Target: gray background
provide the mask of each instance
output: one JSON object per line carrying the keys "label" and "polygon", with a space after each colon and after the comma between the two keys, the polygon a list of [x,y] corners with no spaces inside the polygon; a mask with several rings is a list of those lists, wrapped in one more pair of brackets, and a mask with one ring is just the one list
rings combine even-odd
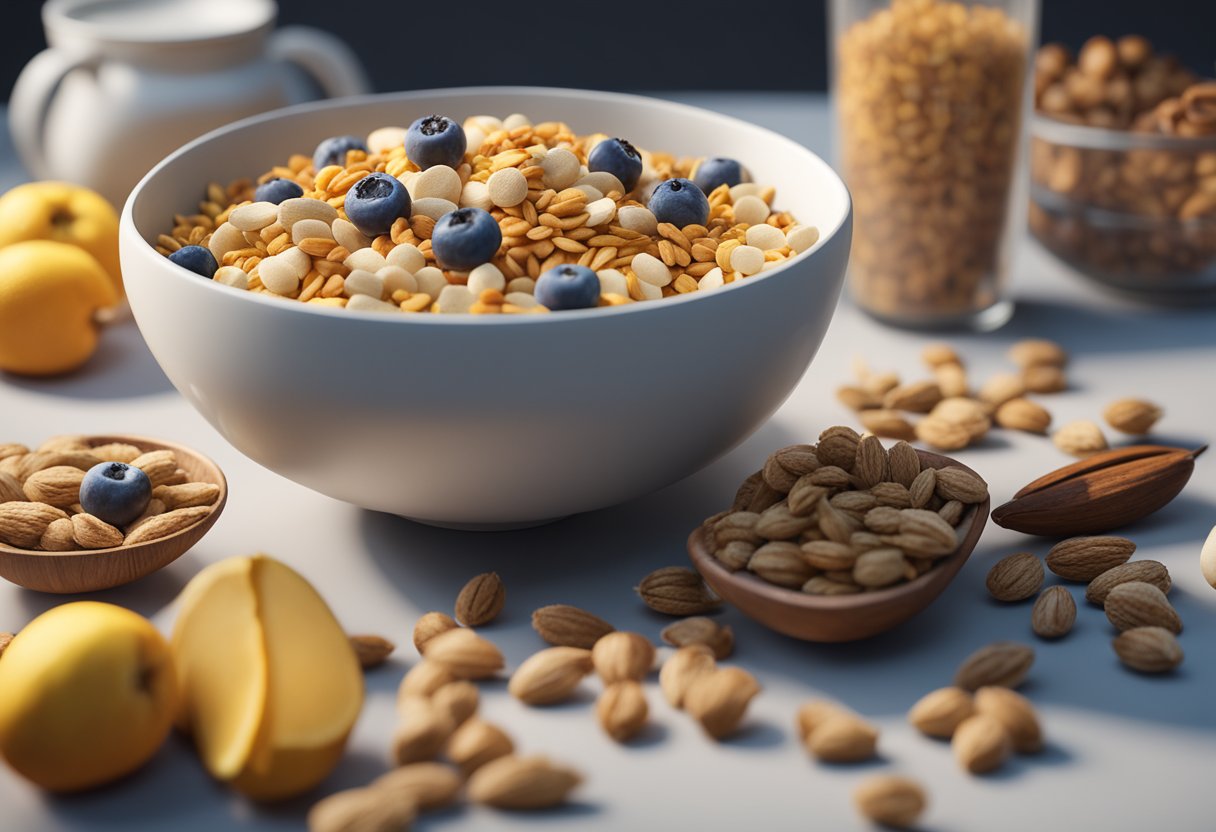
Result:
{"label": "gray background", "polygon": [[[495,83],[582,87],[617,90],[821,90],[827,88],[824,0],[774,0],[765,4],[745,0],[548,2],[518,6],[496,0],[280,0],[282,22],[314,25],[342,36],[355,48],[379,91]],[[1216,26],[1216,3],[1205,0],[1043,0],[1042,37],[1076,47],[1093,34],[1141,33],[1176,54],[1195,71],[1211,76],[1216,55],[1212,34]],[[37,0],[0,0],[5,48],[0,51],[0,92],[6,96],[24,63],[44,46]]]}

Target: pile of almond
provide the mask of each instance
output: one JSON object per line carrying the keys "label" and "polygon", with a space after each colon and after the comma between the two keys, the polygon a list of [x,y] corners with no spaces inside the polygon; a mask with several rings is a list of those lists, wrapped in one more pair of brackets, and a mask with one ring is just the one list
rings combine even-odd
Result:
{"label": "pile of almond", "polygon": [[763,470],[749,477],[738,490],[732,509],[709,518],[703,525],[705,540],[718,562],[731,571],[745,570],[770,583],[817,595],[841,595],[879,589],[917,578],[959,548],[958,529],[971,514],[971,507],[988,499],[987,483],[971,472],[955,465],[937,469],[923,466],[918,452],[902,440],[887,450],[875,435],[861,436],[848,427],[836,426],[823,431],[817,445],[797,445],[778,450],[768,458]]}
{"label": "pile of almond", "polygon": [[[1053,422],[1050,412],[1027,395],[1056,393],[1067,389],[1067,352],[1057,343],[1037,338],[1015,343],[1007,354],[1018,371],[996,373],[973,390],[963,360],[949,344],[926,345],[921,355],[934,378],[904,383],[895,372],[874,372],[863,361],[855,364],[856,383],[838,388],[838,400],[854,411],[866,430],[878,436],[906,440],[918,439],[931,447],[945,451],[961,450],[981,441],[994,424],[1002,428],[1045,435]],[[1104,417],[1112,428],[1128,435],[1146,435],[1162,415],[1162,408],[1143,399],[1129,398],[1116,401],[1105,408]],[[1053,441],[1064,452],[1081,458],[1105,449],[1109,446],[1101,428],[1093,421],[1083,420],[1067,423],[1053,433]],[[911,414],[924,414],[913,423]]]}
{"label": "pile of almond", "polygon": [[[221,490],[213,483],[191,482],[172,450],[145,451],[127,443],[92,444],[83,436],[54,437],[33,450],[21,444],[0,444],[0,542],[24,550],[60,552],[103,549],[158,540],[194,525],[212,512]],[[79,490],[87,470],[102,462],[123,462],[143,470],[153,487],[152,498],[143,514],[125,527],[117,528],[84,511],[79,504]]]}

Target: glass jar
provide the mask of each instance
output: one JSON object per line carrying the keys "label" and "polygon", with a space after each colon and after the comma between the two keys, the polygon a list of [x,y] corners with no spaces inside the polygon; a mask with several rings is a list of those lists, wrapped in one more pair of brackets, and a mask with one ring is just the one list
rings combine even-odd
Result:
{"label": "glass jar", "polygon": [[854,200],[854,238],[850,264],[850,291],[857,305],[883,321],[910,327],[993,329],[1008,321],[1013,305],[1001,295],[1010,264],[1012,232],[1025,215],[1025,187],[1016,171],[1025,146],[1024,127],[1031,100],[1028,68],[1037,36],[1038,0],[995,0],[979,2],[936,0],[832,0],[832,73],[840,168]]}

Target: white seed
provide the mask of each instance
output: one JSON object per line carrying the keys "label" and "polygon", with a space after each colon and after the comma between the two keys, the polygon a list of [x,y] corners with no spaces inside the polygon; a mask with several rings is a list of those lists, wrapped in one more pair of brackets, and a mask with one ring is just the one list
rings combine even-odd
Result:
{"label": "white seed", "polygon": [[577,181],[580,173],[580,163],[578,157],[571,151],[565,148],[555,148],[548,153],[542,163],[543,175],[543,183],[546,187],[561,190],[569,187]]}
{"label": "white seed", "polygon": [[407,129],[403,127],[388,126],[376,129],[367,136],[366,143],[370,154],[383,153],[402,146]]}
{"label": "white seed", "polygon": [[742,198],[746,196],[758,196],[763,189],[760,185],[754,182],[746,182],[730,187],[730,194],[732,203],[736,203]]}
{"label": "white seed", "polygon": [[502,291],[506,285],[506,281],[501,271],[492,263],[484,263],[473,269],[468,275],[467,286],[473,293],[478,295],[485,290],[495,290]]}
{"label": "white seed", "polygon": [[614,269],[604,269],[597,272],[601,288],[601,294],[609,294],[628,295],[628,287],[627,280],[624,274],[618,270]]}
{"label": "white seed", "polygon": [[442,313],[466,313],[477,299],[473,292],[467,286],[453,285],[447,285],[440,291],[437,301],[438,310]]}
{"label": "white seed", "polygon": [[488,187],[486,183],[475,181],[468,181],[463,187],[459,201],[460,207],[471,207],[489,211],[493,206],[490,196]]}
{"label": "white seed", "polygon": [[387,313],[400,312],[399,307],[364,294],[358,294],[351,297],[348,301],[345,308],[349,310]]}
{"label": "white seed", "polygon": [[715,267],[699,279],[698,284],[698,289],[702,291],[719,288],[724,285],[724,275],[721,267]]}
{"label": "white seed", "polygon": [[587,204],[586,210],[589,216],[586,222],[586,226],[591,227],[596,227],[602,225],[611,221],[616,213],[616,205],[615,201],[606,197]]}
{"label": "white seed", "polygon": [[300,220],[291,228],[292,242],[297,245],[303,240],[309,238],[335,239],[331,226],[319,220]]}
{"label": "white seed", "polygon": [[317,219],[331,225],[337,218],[337,210],[327,202],[320,200],[303,197],[298,197],[285,200],[279,204],[277,211],[278,222],[287,229],[291,229],[296,222],[306,219]]}
{"label": "white seed", "polygon": [[243,233],[229,222],[225,222],[212,234],[208,247],[217,262],[221,262],[224,254],[247,247],[247,242]]}
{"label": "white seed", "polygon": [[584,184],[573,186],[574,189],[583,193],[588,204],[603,198],[604,194],[600,192],[597,188]]}
{"label": "white seed", "polygon": [[[345,219],[336,219],[331,227],[333,237],[337,243],[352,253],[370,246],[371,240],[360,232],[354,224]],[[314,222],[309,220],[300,222]]]}
{"label": "white seed", "polygon": [[643,252],[634,256],[631,262],[633,270],[639,281],[661,289],[671,283],[673,278],[667,266],[659,259],[648,253]]}
{"label": "white seed", "polygon": [[662,291],[660,287],[642,280],[638,280],[638,285],[644,300],[656,300],[662,298]]}
{"label": "white seed", "polygon": [[532,308],[538,306],[539,303],[532,294],[521,292],[512,292],[506,294],[504,297],[505,302],[523,308]]}
{"label": "white seed", "polygon": [[397,266],[404,269],[414,275],[426,265],[425,257],[419,249],[412,244],[400,244],[391,249],[386,257],[387,264],[391,266]]}
{"label": "white seed", "polygon": [[1201,550],[1200,563],[1201,572],[1204,578],[1212,587],[1216,588],[1216,527],[1214,527],[1208,536]]}
{"label": "white seed", "polygon": [[287,295],[299,288],[300,278],[294,265],[286,258],[276,255],[261,260],[257,266],[258,273],[263,284],[270,292],[281,295]]}
{"label": "white seed", "polygon": [[444,200],[454,205],[459,201],[462,190],[462,183],[458,173],[452,168],[446,165],[435,165],[422,172],[412,183],[411,197],[415,199],[435,198]]}
{"label": "white seed", "polygon": [[361,269],[355,269],[344,279],[344,293],[348,298],[358,295],[365,295],[381,300],[384,288],[384,281],[374,273]]}
{"label": "white seed", "polygon": [[449,286],[444,273],[435,266],[427,266],[415,272],[414,276],[418,286],[418,291],[429,295],[433,298],[437,298],[441,291]]}
{"label": "white seed", "polygon": [[212,278],[215,282],[238,289],[247,289],[249,280],[248,274],[241,269],[235,266],[225,266],[218,269]]}
{"label": "white seed", "polygon": [[735,248],[730,254],[730,263],[732,269],[744,275],[752,275],[761,271],[765,263],[763,250],[746,244]]}
{"label": "white seed", "polygon": [[404,186],[410,194],[412,199],[415,180],[420,176],[420,172],[416,171],[407,171],[397,176],[398,181]]}
{"label": "white seed", "polygon": [[657,231],[657,220],[652,212],[648,208],[637,206],[626,206],[620,208],[617,213],[617,221],[620,226],[632,231],[653,236]]}
{"label": "white seed", "polygon": [[798,225],[788,231],[786,235],[787,243],[795,253],[802,253],[817,243],[819,239],[819,231],[817,227],[813,226],[806,226]]}
{"label": "white seed", "polygon": [[532,124],[531,120],[526,116],[520,113],[512,113],[502,120],[501,127],[509,132],[519,127],[528,126]]}
{"label": "white seed", "polygon": [[770,261],[766,260],[761,268],[761,272],[763,272],[780,267],[788,263],[788,260]]}
{"label": "white seed", "polygon": [[506,292],[511,293],[524,292],[522,293],[534,294],[536,280],[529,277],[520,277],[513,279],[507,283]]}
{"label": "white seed", "polygon": [[268,202],[254,202],[238,207],[230,212],[228,221],[242,231],[257,231],[275,222],[278,216],[278,205]]}
{"label": "white seed", "polygon": [[446,199],[431,197],[424,197],[414,201],[412,205],[412,215],[417,216],[426,216],[437,221],[446,214],[459,208],[455,203]]}
{"label": "white seed", "polygon": [[604,194],[608,194],[613,191],[622,194],[626,193],[624,186],[617,177],[605,171],[595,171],[586,174],[576,181],[576,185],[590,185]]}
{"label": "white seed", "polygon": [[376,272],[376,276],[382,281],[384,289],[388,294],[401,290],[413,293],[417,291],[417,281],[411,273],[398,266],[388,265]]}
{"label": "white seed", "polygon": [[280,253],[277,257],[287,263],[292,267],[297,278],[303,279],[309,272],[312,266],[311,257],[303,251],[295,246],[287,249]]}
{"label": "white seed", "polygon": [[360,269],[374,273],[388,265],[385,257],[373,248],[367,247],[351,253],[342,263],[351,270]]}
{"label": "white seed", "polygon": [[500,169],[494,173],[488,178],[487,184],[490,200],[499,207],[513,207],[518,205],[526,199],[528,190],[528,181],[516,167]]}
{"label": "white seed", "polygon": [[770,214],[768,205],[758,196],[745,196],[734,203],[734,215],[736,223],[745,223],[749,225],[757,225],[765,222]]}
{"label": "white seed", "polygon": [[526,149],[532,157],[534,161],[538,163],[542,162],[548,152],[548,148],[543,144],[536,144],[526,148]]}
{"label": "white seed", "polygon": [[787,244],[786,235],[779,229],[765,223],[749,226],[746,232],[746,243],[764,251],[783,249]]}

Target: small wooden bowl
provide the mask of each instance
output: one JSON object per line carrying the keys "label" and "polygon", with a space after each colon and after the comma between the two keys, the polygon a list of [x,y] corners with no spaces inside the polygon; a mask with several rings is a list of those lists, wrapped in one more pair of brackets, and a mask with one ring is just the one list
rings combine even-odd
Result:
{"label": "small wooden bowl", "polygon": [[[963,566],[978,542],[988,519],[990,499],[969,508],[960,521],[959,528],[966,531],[959,548],[923,575],[909,582],[878,590],[850,595],[818,596],[771,584],[745,570],[732,573],[716,561],[707,545],[700,527],[689,536],[688,549],[692,562],[707,583],[718,595],[748,616],[769,628],[798,639],[817,642],[845,642],[871,637],[901,624],[927,607],[947,586]],[[956,466],[975,473],[957,461],[918,449],[923,466],[937,468]]]}
{"label": "small wooden bowl", "polygon": [[100,549],[63,552],[30,551],[0,544],[0,577],[26,588],[51,593],[81,593],[111,588],[139,579],[171,563],[195,545],[215,523],[225,506],[228,493],[226,480],[221,470],[212,460],[184,446],[160,440],[129,436],[91,436],[84,440],[91,446],[118,443],[132,444],[143,451],[170,450],[175,453],[179,467],[187,473],[191,481],[210,483],[219,487],[220,492],[211,512],[193,525],[163,538],[133,545]]}

